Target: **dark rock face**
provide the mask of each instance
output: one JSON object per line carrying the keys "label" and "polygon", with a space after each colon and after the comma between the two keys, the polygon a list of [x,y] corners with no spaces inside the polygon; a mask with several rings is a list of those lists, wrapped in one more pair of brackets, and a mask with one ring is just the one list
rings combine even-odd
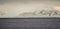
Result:
{"label": "dark rock face", "polygon": [[11,18],[9,19],[0,19],[0,29],[60,29],[60,19],[56,18],[29,18],[31,19],[27,18],[23,18],[25,19],[19,18],[16,19],[15,17],[15,19]]}

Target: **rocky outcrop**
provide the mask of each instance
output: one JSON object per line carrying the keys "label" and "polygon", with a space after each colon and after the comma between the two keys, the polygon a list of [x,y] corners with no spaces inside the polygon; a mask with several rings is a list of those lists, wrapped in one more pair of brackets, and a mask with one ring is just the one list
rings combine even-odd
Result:
{"label": "rocky outcrop", "polygon": [[1,11],[0,12],[0,16],[2,16],[6,14],[5,12]]}

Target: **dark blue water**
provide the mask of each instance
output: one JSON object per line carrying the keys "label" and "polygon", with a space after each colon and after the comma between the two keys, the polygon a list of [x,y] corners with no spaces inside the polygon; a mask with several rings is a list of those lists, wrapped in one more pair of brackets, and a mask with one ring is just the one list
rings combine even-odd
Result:
{"label": "dark blue water", "polygon": [[59,19],[57,18],[23,18],[25,19],[21,18],[3,18],[5,19],[1,18],[0,19],[0,29],[60,29],[60,17]]}

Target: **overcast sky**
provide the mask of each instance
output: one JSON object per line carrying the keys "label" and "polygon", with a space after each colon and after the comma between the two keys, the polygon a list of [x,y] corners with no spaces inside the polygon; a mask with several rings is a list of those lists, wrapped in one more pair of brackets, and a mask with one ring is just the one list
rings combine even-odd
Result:
{"label": "overcast sky", "polygon": [[22,12],[22,11],[25,12],[33,11],[37,9],[52,9],[53,8],[59,10],[60,8],[60,0],[0,0],[0,11],[3,11],[8,13],[4,16],[15,16]]}
{"label": "overcast sky", "polygon": [[24,3],[35,2],[33,1],[41,3],[45,3],[53,5],[55,5],[59,6],[60,4],[60,0],[0,0],[0,4],[3,4],[11,2],[17,2]]}

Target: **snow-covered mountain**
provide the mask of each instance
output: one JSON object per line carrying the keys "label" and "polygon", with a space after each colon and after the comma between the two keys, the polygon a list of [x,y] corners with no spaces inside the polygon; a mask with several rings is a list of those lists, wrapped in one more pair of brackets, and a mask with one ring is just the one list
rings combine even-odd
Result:
{"label": "snow-covered mountain", "polygon": [[50,11],[44,10],[37,10],[39,11],[29,12],[25,12],[18,15],[18,17],[54,17],[55,16],[56,17],[60,16],[60,12],[59,12],[55,10],[48,10]]}

